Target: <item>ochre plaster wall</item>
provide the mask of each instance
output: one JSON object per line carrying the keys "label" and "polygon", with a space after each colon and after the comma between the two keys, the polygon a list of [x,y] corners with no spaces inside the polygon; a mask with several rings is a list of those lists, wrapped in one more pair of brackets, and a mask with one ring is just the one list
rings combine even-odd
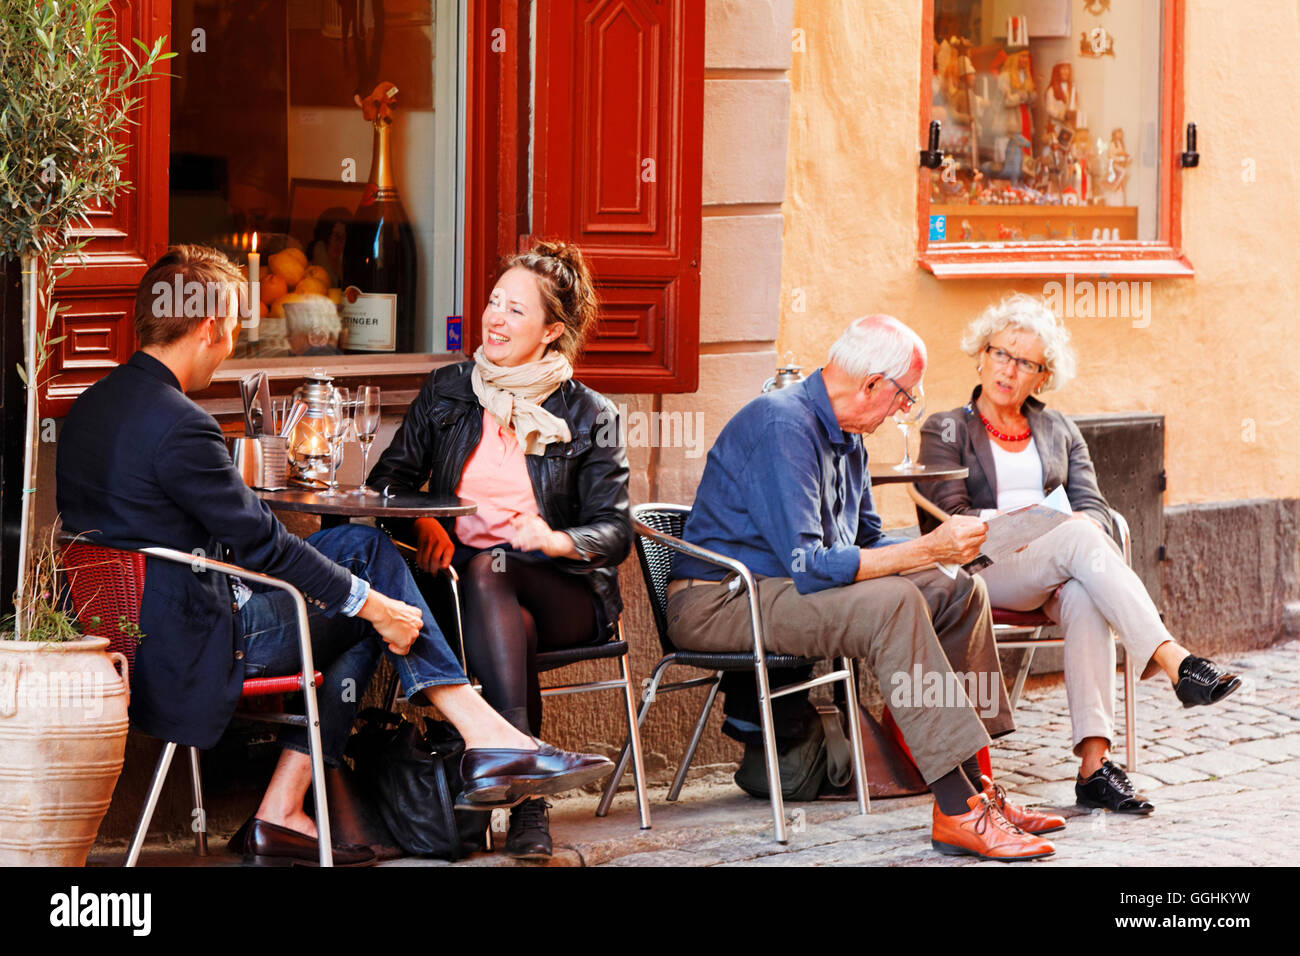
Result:
{"label": "ochre plaster wall", "polygon": [[[1198,124],[1201,166],[1182,171],[1184,251],[1197,271],[1194,279],[1152,281],[1150,325],[1137,329],[1129,318],[1068,319],[1080,358],[1076,381],[1045,399],[1068,414],[1147,410],[1166,415],[1167,504],[1300,495],[1300,345],[1300,219],[1297,184],[1299,135],[1289,117],[1299,89],[1293,39],[1300,31],[1300,9],[1291,0],[1264,0],[1249,4],[1199,0],[1187,6],[1185,40],[1185,118]],[[805,50],[793,53],[791,122],[786,187],[779,352],[791,350],[809,370],[823,364],[828,347],[851,318],[873,312],[891,312],[913,325],[930,346],[930,368],[925,381],[931,412],[964,404],[974,383],[973,363],[956,348],[964,324],[987,305],[1013,290],[1042,294],[1044,281],[936,280],[916,265],[916,199],[921,21],[921,3],[796,0],[794,27],[803,30]],[[914,524],[914,511],[901,492],[882,488],[880,503],[888,525]],[[896,461],[902,449],[899,431],[889,422],[868,440],[872,455]],[[1115,38],[1121,55],[1128,37]]]}

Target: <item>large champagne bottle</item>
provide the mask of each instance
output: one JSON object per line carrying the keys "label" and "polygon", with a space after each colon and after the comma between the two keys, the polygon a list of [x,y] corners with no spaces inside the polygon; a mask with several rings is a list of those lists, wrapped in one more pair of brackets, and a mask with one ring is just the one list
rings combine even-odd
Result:
{"label": "large champagne bottle", "polygon": [[369,179],[359,206],[347,230],[343,261],[345,291],[341,307],[342,349],[346,353],[411,352],[415,347],[415,301],[417,265],[414,235],[399,198],[390,157],[391,103],[398,89],[389,82],[380,83],[366,100],[356,99],[374,128],[372,164]]}

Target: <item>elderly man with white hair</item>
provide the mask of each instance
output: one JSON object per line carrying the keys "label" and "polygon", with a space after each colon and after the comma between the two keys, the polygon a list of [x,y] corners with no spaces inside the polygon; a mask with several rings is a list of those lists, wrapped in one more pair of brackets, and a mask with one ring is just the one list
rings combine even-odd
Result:
{"label": "elderly man with white hair", "polygon": [[[744,562],[755,575],[768,652],[814,657],[854,656],[864,660],[886,689],[917,669],[943,687],[970,686],[957,676],[965,672],[986,676],[973,685],[992,689],[978,712],[965,694],[938,707],[921,699],[891,700],[891,711],[935,799],[931,844],[941,852],[1009,861],[1039,858],[1055,850],[1037,834],[1065,826],[1061,817],[1034,813],[1006,801],[1005,794],[980,775],[976,755],[994,738],[1015,729],[994,645],[988,599],[981,582],[962,572],[953,580],[932,567],[937,562],[966,562],[977,555],[987,527],[978,517],[957,516],[916,540],[886,538],[872,499],[863,439],[898,409],[909,406],[926,368],[926,349],[917,335],[893,316],[873,315],[856,320],[833,345],[827,365],[801,382],[756,398],[727,423],[710,453],[683,536],[688,541]],[[717,567],[683,556],[675,566],[668,592],[669,633],[677,647],[700,651],[744,651],[750,640],[747,602]]]}

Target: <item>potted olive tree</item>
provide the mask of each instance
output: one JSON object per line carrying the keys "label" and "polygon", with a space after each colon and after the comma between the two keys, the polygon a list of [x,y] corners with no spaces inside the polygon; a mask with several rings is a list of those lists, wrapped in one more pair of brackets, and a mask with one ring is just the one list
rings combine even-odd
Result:
{"label": "potted olive tree", "polygon": [[24,356],[19,372],[26,389],[17,584],[12,613],[0,627],[0,787],[0,864],[83,865],[108,804],[122,763],[127,726],[124,661],[121,677],[106,651],[108,639],[83,635],[81,625],[65,611],[52,535],[33,541],[33,497],[54,491],[36,488],[38,390],[50,351],[59,339],[51,338],[58,309],[53,300],[55,283],[67,273],[86,242],[74,233],[93,207],[109,205],[127,184],[117,171],[125,156],[124,133],[139,102],[139,85],[159,73],[164,37],[149,46],[136,39],[130,46],[119,41],[109,0],[0,0],[0,262],[11,275],[13,262],[21,262]]}

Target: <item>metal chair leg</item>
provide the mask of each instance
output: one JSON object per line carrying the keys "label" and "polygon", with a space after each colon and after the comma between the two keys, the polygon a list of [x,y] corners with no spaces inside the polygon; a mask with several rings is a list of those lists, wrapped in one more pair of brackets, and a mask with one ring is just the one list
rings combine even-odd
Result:
{"label": "metal chair leg", "polygon": [[[631,675],[626,654],[619,658],[625,691],[626,714],[628,726],[628,737],[632,758],[635,786],[641,829],[651,829],[650,814],[647,794],[643,756],[640,740],[634,689],[631,682]],[[622,639],[621,624],[619,638]]]}
{"label": "metal chair leg", "polygon": [[870,804],[862,742],[862,736],[856,684],[856,669],[851,658],[840,658],[837,666],[847,671],[848,676],[844,679],[845,699],[850,735],[850,745],[852,749],[852,763],[860,814],[867,815],[870,811]]}
{"label": "metal chair leg", "polygon": [[137,863],[154,812],[177,746],[175,742],[166,742],[156,764],[144,805],[141,810],[136,827],[129,845],[125,863],[125,867],[135,867]]}
{"label": "metal chair leg", "polygon": [[714,674],[714,679],[695,725],[693,732],[666,799],[671,803],[677,800],[683,787],[689,768],[692,763],[709,716],[716,700],[719,690],[722,670]]}
{"label": "metal chair leg", "polygon": [[1134,665],[1131,655],[1125,650],[1124,657],[1125,707],[1126,735],[1126,770],[1137,771],[1140,751],[1136,719],[1136,702],[1137,682]]}
{"label": "metal chair leg", "polygon": [[770,688],[765,663],[759,660],[755,667],[759,696],[761,728],[764,742],[765,760],[770,793],[776,842],[784,845],[789,841],[784,818],[784,808],[777,749],[774,732],[771,708]]}
{"label": "metal chair leg", "polygon": [[[1013,714],[1018,704],[1018,700],[1029,673],[1036,648],[1029,647],[1024,649],[1024,656],[1009,696],[1009,702]],[[1042,627],[1035,630],[1031,639],[1036,640],[1040,638]]]}
{"label": "metal chair leg", "polygon": [[208,856],[206,812],[203,803],[202,783],[198,749],[192,746],[187,748],[189,752],[189,758],[193,808],[191,826],[194,831],[195,854],[202,857]]}
{"label": "metal chair leg", "polygon": [[[596,811],[598,818],[607,815],[610,806],[626,769],[630,756],[630,740],[625,740],[615,767]],[[643,724],[650,705],[654,700],[656,691],[664,673],[673,662],[671,658],[660,660],[653,673],[642,700],[636,720],[638,731]]]}

